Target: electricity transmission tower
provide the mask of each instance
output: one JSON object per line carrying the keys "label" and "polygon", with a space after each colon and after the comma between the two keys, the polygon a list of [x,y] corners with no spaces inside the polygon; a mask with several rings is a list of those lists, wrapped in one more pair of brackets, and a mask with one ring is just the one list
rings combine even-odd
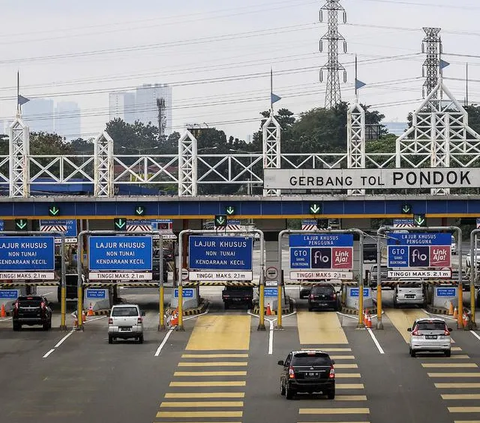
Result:
{"label": "electricity transmission tower", "polygon": [[320,82],[323,82],[323,75],[326,70],[327,74],[325,104],[325,108],[331,108],[341,102],[341,96],[339,71],[343,71],[343,79],[345,83],[347,75],[344,67],[339,63],[338,56],[339,55],[338,48],[339,42],[343,40],[343,49],[346,54],[347,50],[347,44],[344,38],[338,31],[339,19],[339,12],[343,12],[343,23],[346,23],[347,19],[346,11],[340,4],[340,0],[326,0],[326,4],[320,9],[319,16],[320,22],[323,22],[323,12],[326,11],[328,16],[328,29],[326,34],[320,39],[319,48],[320,52],[323,52],[323,43],[327,40],[328,50],[328,59],[327,64],[320,69]]}
{"label": "electricity transmission tower", "polygon": [[[426,54],[426,59],[423,65],[422,76],[427,78],[426,79],[423,86],[423,98],[427,97],[435,88],[438,83],[439,73],[441,68],[440,65],[440,58],[442,51],[441,39],[439,35],[441,28],[424,27],[425,35],[422,46],[422,52]],[[437,93],[434,93],[435,99]]]}

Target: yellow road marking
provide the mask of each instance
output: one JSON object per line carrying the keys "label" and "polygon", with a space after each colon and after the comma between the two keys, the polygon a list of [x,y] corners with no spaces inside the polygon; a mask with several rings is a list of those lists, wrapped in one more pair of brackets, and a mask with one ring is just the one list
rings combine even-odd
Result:
{"label": "yellow road marking", "polygon": [[249,364],[246,362],[181,362],[177,365],[180,367],[206,367],[210,366],[227,367],[247,366]]}
{"label": "yellow road marking", "polygon": [[336,401],[365,401],[367,400],[367,396],[365,395],[336,395],[335,398]]}
{"label": "yellow road marking", "polygon": [[333,366],[337,369],[345,369],[358,368],[358,365],[356,364],[336,364]]}
{"label": "yellow road marking", "polygon": [[173,399],[184,398],[242,398],[246,397],[244,392],[209,392],[211,393],[205,392],[186,392],[184,393],[166,393],[165,398]]}
{"label": "yellow road marking", "polygon": [[[371,423],[368,421],[352,421],[344,422],[346,421],[339,422],[335,421],[335,422],[328,421],[323,421],[320,423]],[[299,423],[316,423],[314,422],[296,422]],[[459,422],[462,423],[469,423],[467,422]],[[480,422],[471,422],[474,423],[480,423]],[[199,422],[194,422],[197,423],[201,423]],[[455,423],[457,423],[456,421]]]}
{"label": "yellow road marking", "polygon": [[338,360],[350,360],[355,359],[355,356],[351,355],[343,355],[345,356],[339,355],[330,355],[331,359]]}
{"label": "yellow road marking", "polygon": [[426,313],[420,310],[415,309],[405,310],[400,310],[390,309],[384,313],[396,328],[407,343],[409,343],[410,339],[410,332],[406,331],[410,326],[411,328],[414,321],[419,318],[424,318],[429,316]]}
{"label": "yellow road marking", "polygon": [[451,350],[454,351],[462,351],[462,348],[460,347],[452,347]]}
{"label": "yellow road marking", "polygon": [[337,314],[332,312],[325,312],[315,313],[298,311],[297,316],[297,322],[300,344],[306,345],[325,344],[348,344],[348,341],[342,327],[341,326]]}
{"label": "yellow road marking", "polygon": [[463,400],[476,399],[480,399],[480,394],[442,394],[441,397],[445,400]]}
{"label": "yellow road marking", "polygon": [[479,366],[475,363],[442,363],[438,362],[436,363],[422,363],[422,367],[427,368],[438,368],[436,367],[445,368],[443,367],[452,368],[476,368]]}
{"label": "yellow road marking", "polygon": [[466,389],[475,388],[480,388],[480,383],[434,383],[435,387],[439,389],[445,388],[448,389],[459,389],[468,388]]}
{"label": "yellow road marking", "polygon": [[299,414],[303,415],[322,414],[320,415],[327,414],[370,414],[369,408],[302,408],[299,410]]}
{"label": "yellow road marking", "polygon": [[246,386],[246,381],[199,381],[197,382],[172,382],[168,385],[171,387],[226,387],[224,386],[235,387]]}
{"label": "yellow road marking", "polygon": [[198,318],[185,350],[203,351],[210,350],[210,351],[227,350],[249,350],[251,323],[251,316],[247,315],[206,315]]}
{"label": "yellow road marking", "polygon": [[195,377],[216,376],[246,376],[248,372],[244,371],[206,371],[204,372],[174,372],[174,376],[179,377]]}
{"label": "yellow road marking", "polygon": [[307,350],[318,350],[328,352],[350,352],[352,351],[351,348],[337,348],[331,347],[333,348],[302,348],[300,349],[304,351]]}
{"label": "yellow road marking", "polygon": [[[427,360],[431,361],[438,360],[442,360],[446,358],[443,356],[424,356],[426,357],[421,357],[421,360]],[[457,359],[469,359],[470,357],[466,354],[452,354],[450,360]]]}
{"label": "yellow road marking", "polygon": [[337,383],[336,382],[335,387],[338,391],[339,388],[340,390],[347,389],[364,389],[364,385],[362,384],[351,384],[341,383]]}
{"label": "yellow road marking", "polygon": [[243,401],[198,401],[194,402],[162,402],[159,408],[190,408],[211,407],[243,407],[244,403]]}
{"label": "yellow road marking", "polygon": [[361,374],[359,373],[336,373],[335,377],[338,378],[361,378]]}
{"label": "yellow road marking", "polygon": [[480,407],[448,407],[449,412],[454,413],[473,413],[480,412]]}
{"label": "yellow road marking", "polygon": [[243,411],[200,411],[178,412],[173,412],[167,411],[169,412],[158,412],[156,416],[158,418],[189,418],[206,417],[206,418],[213,417],[220,418],[243,417]]}
{"label": "yellow road marking", "polygon": [[466,420],[458,421],[460,420],[455,420],[454,423],[480,423],[480,420]]}
{"label": "yellow road marking", "polygon": [[247,358],[249,354],[230,354],[226,353],[228,354],[182,354],[181,358]]}
{"label": "yellow road marking", "polygon": [[449,377],[470,378],[478,378],[480,377],[480,373],[450,373],[444,372],[446,373],[427,373],[429,377]]}

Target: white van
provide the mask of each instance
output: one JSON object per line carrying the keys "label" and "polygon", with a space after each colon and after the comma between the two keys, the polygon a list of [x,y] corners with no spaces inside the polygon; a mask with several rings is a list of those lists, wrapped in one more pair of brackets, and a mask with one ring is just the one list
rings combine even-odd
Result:
{"label": "white van", "polygon": [[395,287],[393,302],[394,307],[397,308],[402,305],[417,305],[424,306],[426,302],[425,290],[423,282],[420,280],[403,280],[401,279]]}
{"label": "white van", "polygon": [[116,338],[126,339],[131,338],[137,339],[139,343],[143,343],[144,338],[143,333],[143,316],[145,316],[145,312],[141,312],[139,306],[135,304],[124,304],[120,305],[114,305],[111,310],[108,323],[108,341],[111,345]]}

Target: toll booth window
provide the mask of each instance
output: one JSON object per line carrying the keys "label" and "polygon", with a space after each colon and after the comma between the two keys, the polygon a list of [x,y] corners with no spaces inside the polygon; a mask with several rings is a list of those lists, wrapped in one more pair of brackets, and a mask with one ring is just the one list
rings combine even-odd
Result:
{"label": "toll booth window", "polygon": [[114,308],[112,315],[112,316],[117,317],[135,316],[139,315],[136,307],[117,307],[119,308]]}

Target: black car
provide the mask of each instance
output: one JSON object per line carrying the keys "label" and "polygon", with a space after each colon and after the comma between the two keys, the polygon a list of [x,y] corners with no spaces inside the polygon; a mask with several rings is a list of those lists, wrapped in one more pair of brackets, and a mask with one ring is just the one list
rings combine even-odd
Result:
{"label": "black car", "polygon": [[341,306],[340,297],[337,293],[333,285],[316,285],[312,287],[310,294],[308,298],[308,310],[311,311],[315,309],[322,308],[328,308],[333,309],[336,311],[340,310]]}
{"label": "black car", "polygon": [[307,393],[321,392],[330,399],[335,399],[335,375],[334,362],[327,353],[317,350],[313,351],[293,351],[289,353],[285,361],[277,361],[283,368],[280,379],[280,391],[281,395],[285,395],[287,399],[292,399],[295,394],[300,392]]}
{"label": "black car", "polygon": [[13,323],[13,330],[17,331],[21,329],[22,325],[42,325],[44,330],[47,330],[51,328],[52,320],[52,311],[45,297],[41,296],[29,295],[31,296],[20,296],[14,304],[13,315],[12,319]]}

